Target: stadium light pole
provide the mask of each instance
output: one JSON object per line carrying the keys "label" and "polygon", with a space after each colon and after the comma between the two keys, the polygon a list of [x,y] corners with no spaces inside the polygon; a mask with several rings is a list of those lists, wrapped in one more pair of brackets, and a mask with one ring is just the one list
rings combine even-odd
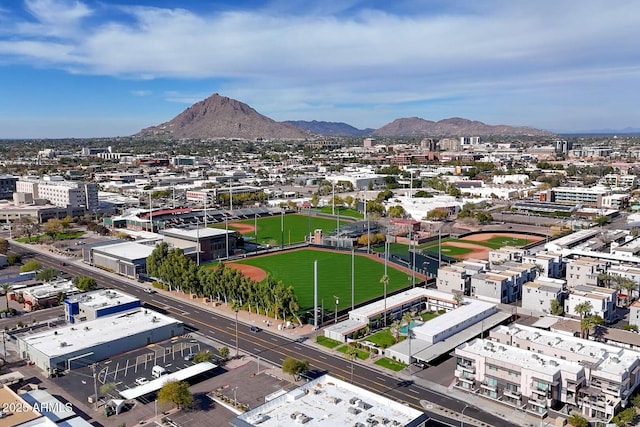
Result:
{"label": "stadium light pole", "polygon": [[335,305],[335,314],[334,323],[337,323],[337,317],[339,301],[339,297],[334,295]]}
{"label": "stadium light pole", "polygon": [[352,246],[351,268],[351,306],[352,312],[354,309],[354,292],[355,288],[354,271],[354,263],[355,251],[355,247]]}
{"label": "stadium light pole", "polygon": [[284,207],[282,207],[281,210],[281,249],[285,248],[284,247]]}

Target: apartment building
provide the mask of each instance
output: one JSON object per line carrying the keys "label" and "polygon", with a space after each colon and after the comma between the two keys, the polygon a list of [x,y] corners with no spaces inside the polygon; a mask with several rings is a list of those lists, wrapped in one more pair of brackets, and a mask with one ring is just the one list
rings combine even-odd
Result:
{"label": "apartment building", "polygon": [[[583,374],[576,377],[570,375],[564,376],[561,371],[560,380],[557,384],[551,384],[552,401],[548,402],[552,406],[562,403],[578,411],[591,420],[603,421],[608,420],[620,409],[625,406],[629,398],[640,383],[640,363],[639,354],[635,351],[618,347],[608,344],[587,340],[569,335],[562,335],[552,332],[517,324],[506,326],[499,326],[491,330],[489,336],[499,346],[507,346],[528,352],[529,358],[542,357],[551,357],[583,369]],[[556,370],[552,363],[548,370]],[[521,396],[526,397],[524,391]]]}
{"label": "apartment building", "polygon": [[566,273],[567,286],[571,289],[579,285],[598,286],[598,276],[603,273],[607,272],[608,262],[594,258],[586,257],[580,257],[578,258],[567,260]]}
{"label": "apartment building", "polygon": [[590,314],[600,316],[604,319],[606,323],[611,323],[618,319],[616,310],[617,302],[617,291],[613,289],[584,285],[578,285],[571,289],[565,304],[565,314],[575,316],[580,315],[574,310],[579,304],[587,302],[591,304],[592,308]]}
{"label": "apartment building", "polygon": [[565,277],[566,271],[566,261],[561,254],[547,251],[541,251],[534,254],[525,254],[522,258],[522,262],[536,265],[538,268],[538,275],[540,276],[554,278],[561,278]]}
{"label": "apartment building", "polygon": [[[636,283],[636,288],[626,296],[632,299],[636,299],[640,297],[638,285],[640,285],[640,268],[635,266],[627,265],[615,265],[608,268],[607,273],[612,276],[616,276],[624,278]],[[621,290],[626,294],[628,293],[627,289]]]}
{"label": "apartment building", "polygon": [[450,293],[457,292],[462,292],[466,295],[470,295],[470,279],[472,275],[485,272],[489,269],[489,262],[482,260],[469,259],[458,263],[444,266],[439,268],[437,273],[436,288],[441,291]]}
{"label": "apartment building", "polygon": [[633,189],[637,188],[638,184],[638,177],[635,175],[613,174],[607,174],[602,178],[601,183],[607,185],[614,187],[625,187]]}
{"label": "apartment building", "polygon": [[532,264],[522,264],[510,261],[495,266],[495,267],[488,271],[472,275],[470,279],[470,294],[480,299],[496,303],[511,303],[516,301],[521,298],[522,292],[522,286],[536,277],[536,267]]}
{"label": "apartment building", "polygon": [[610,190],[602,188],[567,187],[566,187],[556,187],[539,193],[539,201],[548,201],[558,203],[562,203],[575,205],[580,204],[584,206],[599,208],[603,207],[603,197],[611,194]]}
{"label": "apartment building", "polygon": [[555,300],[562,305],[566,296],[566,281],[560,279],[556,279],[545,277],[539,277],[534,281],[526,283],[523,287],[521,307],[523,311],[529,310],[541,313],[550,313],[551,302]]}
{"label": "apartment building", "polygon": [[526,250],[520,248],[505,246],[496,250],[491,250],[489,253],[489,263],[492,268],[497,264],[501,264],[508,261],[512,261],[521,262],[526,251]]}

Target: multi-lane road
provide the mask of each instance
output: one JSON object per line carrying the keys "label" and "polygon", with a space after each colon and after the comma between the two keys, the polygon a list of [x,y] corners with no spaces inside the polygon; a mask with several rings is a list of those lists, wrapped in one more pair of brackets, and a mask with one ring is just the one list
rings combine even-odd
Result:
{"label": "multi-lane road", "polygon": [[[249,354],[279,366],[286,357],[308,360],[312,369],[327,372],[387,397],[424,411],[421,401],[447,408],[454,413],[461,413],[464,409],[464,415],[494,426],[517,426],[498,417],[474,407],[465,402],[429,389],[409,381],[403,381],[372,368],[320,351],[314,347],[287,337],[265,331],[253,333],[247,325],[238,325],[238,342],[236,343],[236,327],[235,320],[157,293],[149,294],[144,291],[145,286],[134,284],[93,268],[76,264],[60,265],[60,260],[42,253],[30,252],[45,267],[53,267],[75,276],[89,276],[95,278],[100,286],[122,290],[137,297],[151,308],[163,310],[209,338],[226,344],[233,354],[237,345],[243,353]],[[436,419],[442,418],[443,422],[458,425],[459,421],[455,421],[430,413]],[[26,249],[12,245],[12,251],[24,254]]]}

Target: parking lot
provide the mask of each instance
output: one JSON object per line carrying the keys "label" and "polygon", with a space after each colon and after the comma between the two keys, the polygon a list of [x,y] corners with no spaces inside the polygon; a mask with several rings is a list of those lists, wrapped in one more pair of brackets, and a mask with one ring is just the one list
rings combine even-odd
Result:
{"label": "parking lot", "polygon": [[[94,387],[98,389],[99,394],[107,398],[120,398],[119,391],[135,387],[153,379],[152,370],[154,366],[164,367],[168,373],[176,372],[194,364],[193,357],[199,351],[210,351],[213,357],[212,361],[215,365],[219,359],[217,349],[187,336],[175,339],[150,345],[140,349],[125,353],[93,365],[71,370],[60,377],[53,379],[57,384],[70,392],[74,398],[84,402],[95,393]],[[194,383],[215,373],[203,374],[203,378],[195,378],[190,382]],[[155,396],[139,399],[142,403],[153,401]],[[94,383],[94,370],[95,372],[95,386]]]}

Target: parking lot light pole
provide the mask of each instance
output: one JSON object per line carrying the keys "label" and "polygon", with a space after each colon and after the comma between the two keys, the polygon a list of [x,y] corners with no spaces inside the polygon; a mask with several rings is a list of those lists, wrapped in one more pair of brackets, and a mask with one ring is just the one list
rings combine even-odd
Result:
{"label": "parking lot light pole", "polygon": [[470,406],[466,404],[465,405],[461,412],[461,417],[462,415],[461,422],[461,427],[464,427],[464,411]]}

